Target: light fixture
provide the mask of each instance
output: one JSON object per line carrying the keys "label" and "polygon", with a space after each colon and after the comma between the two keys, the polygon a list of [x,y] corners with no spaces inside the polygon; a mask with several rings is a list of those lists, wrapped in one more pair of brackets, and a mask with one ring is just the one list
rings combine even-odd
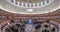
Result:
{"label": "light fixture", "polygon": [[27,9],[27,12],[33,12],[33,9]]}

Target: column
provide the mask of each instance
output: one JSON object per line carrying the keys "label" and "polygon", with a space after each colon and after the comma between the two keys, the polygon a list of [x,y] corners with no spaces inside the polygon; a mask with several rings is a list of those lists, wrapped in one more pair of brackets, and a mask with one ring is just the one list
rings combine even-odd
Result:
{"label": "column", "polygon": [[60,32],[60,23],[59,25],[59,32]]}

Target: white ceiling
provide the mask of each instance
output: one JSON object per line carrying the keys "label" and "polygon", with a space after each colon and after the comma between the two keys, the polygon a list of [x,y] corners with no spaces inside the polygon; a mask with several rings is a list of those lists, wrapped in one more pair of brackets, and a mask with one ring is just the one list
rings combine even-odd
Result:
{"label": "white ceiling", "polygon": [[[26,8],[20,7],[14,4],[12,4],[5,0],[0,0],[0,9],[2,9],[8,12],[21,14],[42,14],[51,12],[55,11],[60,8],[60,0],[56,0],[47,5],[43,6],[43,7],[31,8]],[[29,9],[30,9],[34,10],[32,12],[26,11]],[[32,10],[30,10],[30,11],[31,11]]]}

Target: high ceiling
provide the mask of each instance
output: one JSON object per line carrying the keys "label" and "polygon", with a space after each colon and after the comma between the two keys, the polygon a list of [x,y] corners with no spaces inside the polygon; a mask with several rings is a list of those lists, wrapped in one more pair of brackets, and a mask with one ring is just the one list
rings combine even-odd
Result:
{"label": "high ceiling", "polygon": [[25,2],[37,2],[46,1],[44,0],[16,0],[18,1],[22,2],[20,1]]}
{"label": "high ceiling", "polygon": [[[2,9],[8,12],[20,14],[42,14],[52,12],[58,10],[56,9],[60,9],[60,0],[48,0],[44,1],[42,0],[42,1],[42,2],[35,3],[35,1],[41,1],[41,0],[28,0],[24,1],[26,0],[20,0],[22,1],[18,0],[20,1],[12,0],[0,0],[0,9]],[[30,1],[34,2],[33,3],[29,2],[29,3],[26,1]],[[25,1],[26,3],[23,2]]]}

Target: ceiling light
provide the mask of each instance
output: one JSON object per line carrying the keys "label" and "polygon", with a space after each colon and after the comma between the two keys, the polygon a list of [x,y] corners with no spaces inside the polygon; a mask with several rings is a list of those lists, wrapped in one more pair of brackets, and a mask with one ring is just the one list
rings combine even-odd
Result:
{"label": "ceiling light", "polygon": [[27,9],[28,12],[32,12],[34,10],[32,9]]}

